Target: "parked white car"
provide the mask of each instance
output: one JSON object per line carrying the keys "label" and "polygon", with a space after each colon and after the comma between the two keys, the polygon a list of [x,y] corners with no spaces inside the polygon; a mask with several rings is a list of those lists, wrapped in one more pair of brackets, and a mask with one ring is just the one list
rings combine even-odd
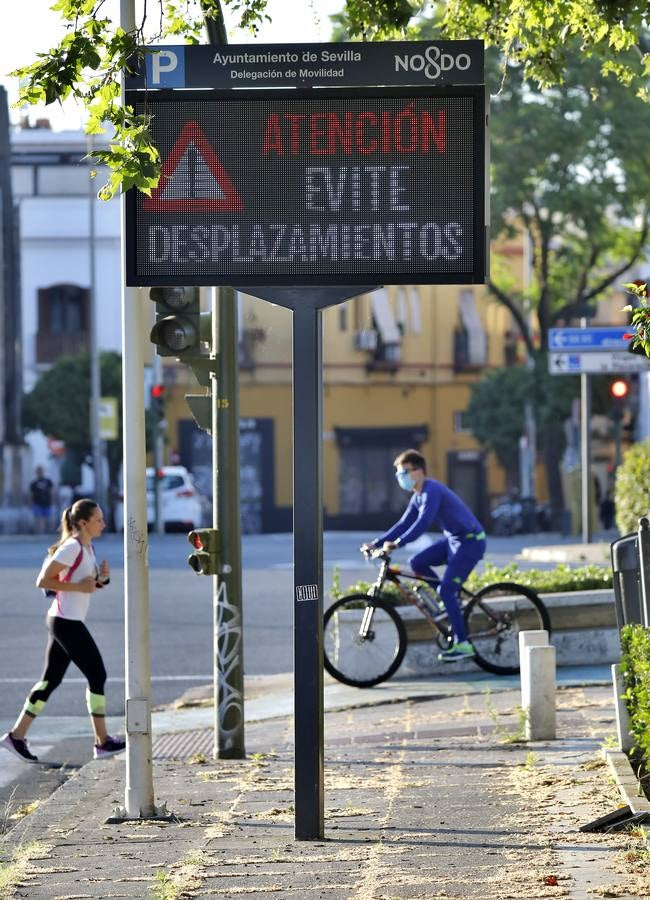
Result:
{"label": "parked white car", "polygon": [[[203,525],[205,500],[201,496],[192,476],[184,466],[163,466],[161,482],[162,516],[165,530],[177,530],[190,531]],[[153,527],[155,519],[155,503],[154,499],[155,481],[153,468],[147,468],[146,473],[147,503],[147,519],[149,527]],[[122,493],[115,502],[114,515],[115,527],[118,532],[124,530]]]}

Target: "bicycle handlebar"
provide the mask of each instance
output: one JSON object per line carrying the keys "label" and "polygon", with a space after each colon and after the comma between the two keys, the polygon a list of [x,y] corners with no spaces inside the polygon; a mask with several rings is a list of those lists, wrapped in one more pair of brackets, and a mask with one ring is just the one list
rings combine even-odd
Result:
{"label": "bicycle handlebar", "polygon": [[387,552],[380,548],[372,548],[364,546],[359,548],[361,552],[367,560],[374,559],[379,559],[388,561],[390,560],[390,556]]}

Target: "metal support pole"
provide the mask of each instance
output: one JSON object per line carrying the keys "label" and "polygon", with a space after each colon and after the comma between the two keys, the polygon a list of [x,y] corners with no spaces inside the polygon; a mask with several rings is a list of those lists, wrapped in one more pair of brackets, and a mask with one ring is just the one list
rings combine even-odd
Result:
{"label": "metal support pole", "polygon": [[236,293],[232,288],[212,289],[212,355],[217,357],[216,377],[212,377],[211,396],[212,400],[213,478],[213,526],[220,532],[220,558],[219,573],[213,580],[214,636],[214,698],[215,702],[214,745],[214,758],[237,759],[245,757],[241,554],[239,451],[238,341]]}
{"label": "metal support pole", "polygon": [[525,432],[527,440],[528,460],[528,482],[526,495],[533,503],[533,510],[536,497],[536,460],[537,456],[536,449],[536,427],[533,404],[531,400],[527,399],[524,406]]}
{"label": "metal support pole", "polygon": [[591,456],[590,447],[591,441],[590,430],[591,408],[590,385],[590,376],[583,372],[580,376],[581,390],[581,517],[582,543],[590,543],[592,539],[591,518],[591,491],[590,462]]}
{"label": "metal support pole", "polygon": [[324,740],[322,619],[323,615],[322,463],[322,311],[308,305],[296,306],[293,313],[293,512],[294,548],[294,645],[295,761],[295,837],[299,840],[319,840],[324,838]]}
{"label": "metal support pole", "polygon": [[[212,291],[212,350],[218,361],[216,375],[211,386],[213,457],[213,526],[220,531],[220,572],[213,580],[214,636],[214,758],[245,758],[241,549],[239,451],[238,314],[236,292],[230,287]],[[222,6],[218,4],[219,17],[205,19],[209,43],[215,45],[227,44],[228,40]]]}
{"label": "metal support pole", "polygon": [[[592,490],[590,466],[591,458],[591,409],[590,376],[583,372],[580,376],[581,396],[581,414],[580,418],[581,438],[581,527],[583,543],[591,543],[592,538],[591,519],[591,498]],[[587,328],[586,318],[581,318],[581,328]]]}
{"label": "metal support pole", "polygon": [[[96,292],[96,261],[95,254],[96,232],[96,219],[95,215],[96,193],[93,180],[89,177],[88,181],[89,185],[88,207],[89,213],[89,283],[90,295],[89,340],[90,380],[90,431],[95,487],[95,501],[104,507],[105,499],[103,461],[103,444],[100,433],[101,368],[100,363],[98,316],[98,306]],[[87,150],[92,164],[93,137],[88,135]]]}
{"label": "metal support pole", "polygon": [[614,472],[615,474],[621,463],[622,455],[621,449],[622,431],[622,413],[621,416],[617,416],[614,420],[615,459],[614,460]]}
{"label": "metal support pole", "polygon": [[[123,193],[122,198],[122,280],[123,405],[125,630],[126,653],[125,658],[126,726],[127,736],[125,801],[126,815],[131,818],[151,817],[155,814],[152,767],[150,651],[149,630],[148,550],[145,473],[146,465],[144,420],[144,349],[146,336],[142,306],[138,291],[125,288],[125,206]],[[135,29],[134,0],[120,0],[120,26],[127,32]]]}
{"label": "metal support pole", "polygon": [[[162,506],[162,482],[158,474],[164,463],[164,422],[158,415],[157,408],[158,404],[152,402],[150,409],[152,416],[154,438],[153,436],[154,488],[154,527],[157,534],[164,534],[164,522]],[[152,383],[157,386],[163,383],[162,360],[155,352],[152,361]]]}

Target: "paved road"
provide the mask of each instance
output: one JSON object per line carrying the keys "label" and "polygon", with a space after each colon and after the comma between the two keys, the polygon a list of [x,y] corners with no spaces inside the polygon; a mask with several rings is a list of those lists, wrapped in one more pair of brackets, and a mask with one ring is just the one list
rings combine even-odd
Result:
{"label": "paved road", "polygon": [[[212,650],[211,580],[194,576],[185,563],[189,549],[185,535],[150,535],[149,555],[153,704],[169,703],[191,686],[211,681]],[[44,538],[1,536],[0,541],[0,569],[4,586],[2,606],[2,637],[0,641],[0,728],[9,727],[27,692],[40,673],[45,642],[45,599],[34,587],[34,579],[43,559]],[[249,674],[273,674],[292,669],[292,539],[290,534],[246,536],[243,541],[244,627],[245,671]],[[88,623],[103,653],[109,674],[107,693],[109,715],[120,716],[123,710],[124,637],[122,536],[107,534],[97,544],[98,555],[107,557],[112,567],[111,587],[95,597]],[[363,562],[355,550],[367,535],[337,532],[325,534],[325,590],[331,586],[334,569],[338,567],[341,584],[346,586],[361,578],[372,579],[374,569]],[[85,716],[84,683],[80,673],[74,668],[49,702],[47,711],[50,716]],[[523,545],[531,544],[531,538],[490,538],[487,560],[501,566],[513,560]],[[558,543],[557,534],[534,535],[534,543]]]}

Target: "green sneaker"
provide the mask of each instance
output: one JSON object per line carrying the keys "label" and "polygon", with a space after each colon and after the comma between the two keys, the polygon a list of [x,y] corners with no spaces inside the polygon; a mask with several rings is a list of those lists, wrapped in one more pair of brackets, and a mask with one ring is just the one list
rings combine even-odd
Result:
{"label": "green sneaker", "polygon": [[454,662],[468,659],[472,659],[475,655],[474,649],[472,645],[469,641],[464,641],[452,644],[448,649],[441,652],[438,656],[438,660],[444,662]]}

